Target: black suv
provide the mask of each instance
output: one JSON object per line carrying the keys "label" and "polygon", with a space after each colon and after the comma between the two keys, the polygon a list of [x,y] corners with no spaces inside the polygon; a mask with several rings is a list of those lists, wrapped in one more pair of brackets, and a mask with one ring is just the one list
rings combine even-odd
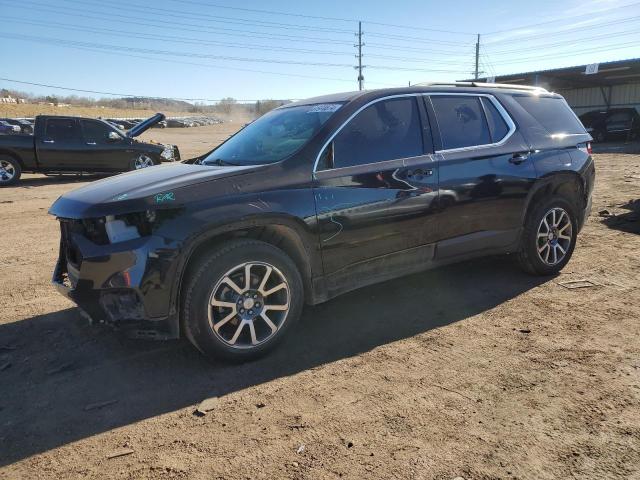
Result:
{"label": "black suv", "polygon": [[538,89],[475,84],[430,85],[330,95],[280,106],[249,125],[209,153],[191,161],[128,173],[93,183],[61,196],[49,210],[61,223],[60,256],[54,274],[54,283],[93,319],[119,325],[136,337],[176,338],[184,333],[202,353],[243,360],[265,352],[279,341],[301,313],[304,304],[317,304],[359,287],[452,262],[489,254],[513,254],[528,273],[540,275],[556,274],[570,259],[580,230],[590,209],[594,175],[589,135],[561,96]]}

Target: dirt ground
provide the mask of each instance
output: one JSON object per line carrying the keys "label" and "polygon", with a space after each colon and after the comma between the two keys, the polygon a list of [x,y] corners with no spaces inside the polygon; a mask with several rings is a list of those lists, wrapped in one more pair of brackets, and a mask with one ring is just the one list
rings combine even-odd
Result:
{"label": "dirt ground", "polygon": [[[71,303],[56,293],[49,283],[58,248],[58,225],[45,211],[57,196],[87,181],[27,176],[19,187],[0,189],[0,478],[108,478],[271,479],[282,478],[477,479],[640,478],[640,214],[630,210],[640,195],[640,155],[596,154],[597,176],[593,214],[580,236],[573,259],[557,278],[532,278],[520,272],[508,258],[489,258],[452,266],[366,288],[305,311],[302,318],[279,349],[267,358],[240,366],[207,361],[185,342],[160,343],[126,340],[109,330],[88,325]],[[154,140],[177,143],[183,152],[197,155],[232,131],[231,125],[150,132]],[[202,417],[193,413],[201,400],[217,397],[212,410]],[[594,282],[590,287],[569,290],[561,284],[577,279]],[[605,209],[612,216],[598,216]]]}

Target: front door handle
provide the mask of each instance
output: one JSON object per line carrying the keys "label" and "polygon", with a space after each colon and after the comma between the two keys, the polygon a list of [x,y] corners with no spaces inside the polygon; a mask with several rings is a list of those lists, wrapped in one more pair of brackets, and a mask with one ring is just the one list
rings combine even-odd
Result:
{"label": "front door handle", "polygon": [[510,159],[509,160],[510,163],[517,165],[521,164],[529,158],[529,152],[520,152],[518,153],[514,153]]}
{"label": "front door handle", "polygon": [[87,145],[97,145],[97,143],[95,142],[86,142]]}
{"label": "front door handle", "polygon": [[56,142],[54,140],[46,139],[42,141],[44,142],[42,143],[47,143],[52,144]]}

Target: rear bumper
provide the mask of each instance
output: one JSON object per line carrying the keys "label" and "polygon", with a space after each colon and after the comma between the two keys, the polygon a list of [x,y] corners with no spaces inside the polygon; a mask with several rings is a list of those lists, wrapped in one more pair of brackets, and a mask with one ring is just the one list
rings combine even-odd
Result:
{"label": "rear bumper", "polygon": [[143,237],[111,245],[98,245],[78,234],[71,233],[61,239],[59,257],[53,274],[52,283],[61,294],[76,303],[84,313],[95,322],[106,323],[125,330],[130,336],[163,339],[178,338],[177,320],[172,316],[170,282],[165,280],[171,272],[175,257],[171,250],[163,249],[164,240],[154,236]]}

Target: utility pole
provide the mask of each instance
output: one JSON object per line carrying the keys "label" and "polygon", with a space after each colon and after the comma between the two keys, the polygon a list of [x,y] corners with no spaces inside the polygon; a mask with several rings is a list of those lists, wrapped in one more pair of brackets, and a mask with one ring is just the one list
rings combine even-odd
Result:
{"label": "utility pole", "polygon": [[478,80],[479,76],[479,61],[480,41],[480,34],[477,34],[477,40],[475,52],[475,79]]}
{"label": "utility pole", "polygon": [[358,84],[359,90],[363,90],[364,86],[364,77],[362,73],[362,69],[364,68],[362,64],[362,48],[364,45],[362,42],[362,28],[361,21],[359,21],[358,32],[357,36],[358,38],[358,44],[354,46],[358,47],[358,55],[355,56],[358,60],[358,66],[353,68],[355,68],[358,70]]}

